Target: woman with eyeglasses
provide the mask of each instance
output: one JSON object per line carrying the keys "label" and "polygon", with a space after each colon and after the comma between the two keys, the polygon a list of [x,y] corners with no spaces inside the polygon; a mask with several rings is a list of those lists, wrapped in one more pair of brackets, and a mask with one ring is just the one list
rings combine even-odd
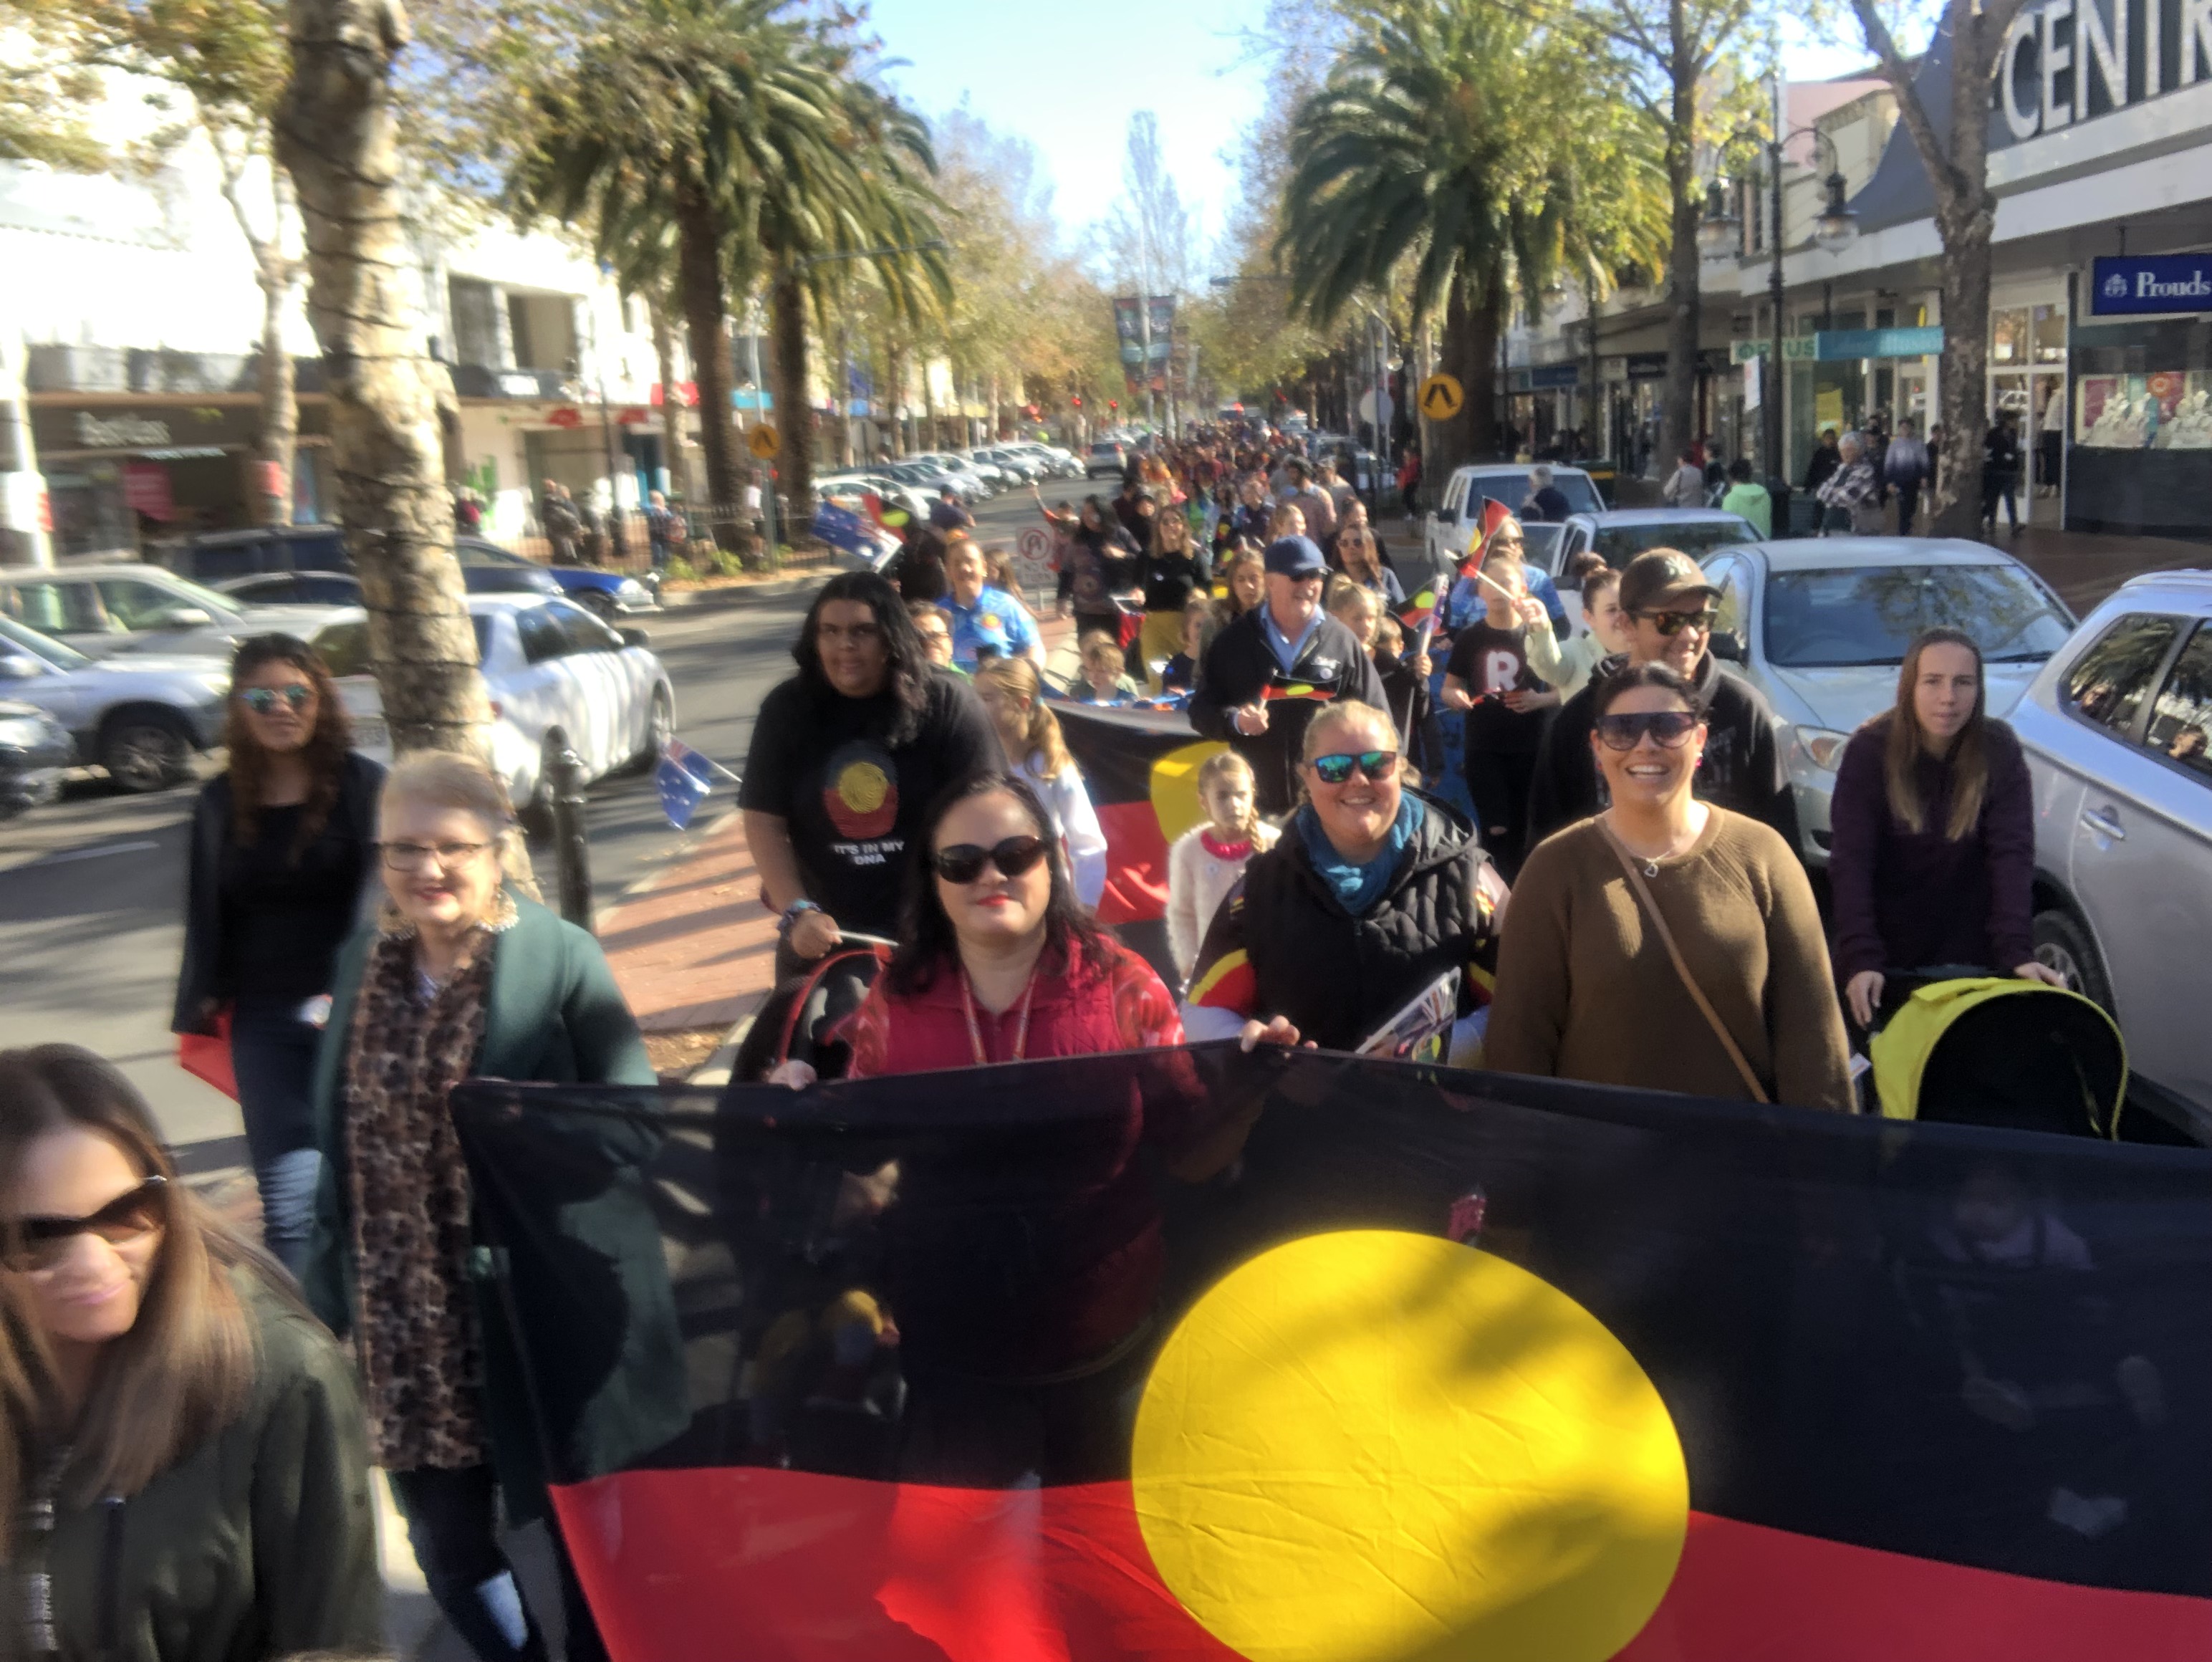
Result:
{"label": "woman with eyeglasses", "polygon": [[1193,1038],[1240,1037],[1248,1049],[1255,1042],[1308,1043],[1352,1051],[1443,975],[1459,971],[1458,1015],[1465,1020],[1487,1003],[1498,919],[1506,891],[1466,822],[1442,801],[1403,788],[1400,740],[1387,710],[1349,698],[1325,704],[1306,728],[1297,771],[1304,796],[1275,848],[1253,855],[1240,886],[1218,910],[1197,955],[1182,1017]]}
{"label": "woman with eyeglasses", "polygon": [[319,1168],[309,1100],[313,1058],[325,1019],[337,951],[359,921],[373,874],[375,806],[385,770],[351,750],[350,724],[328,669],[313,647],[288,635],[264,635],[243,642],[234,655],[226,719],[227,770],[203,788],[195,811],[188,863],[185,934],[173,1025],[178,1033],[214,1035],[228,1023],[232,1064],[261,1203],[263,1242],[296,1275],[305,1257]]}
{"label": "woman with eyeglasses", "polygon": [[[459,1635],[484,1662],[543,1655],[542,1637],[526,1615],[498,1544],[495,1520],[502,1513],[511,1527],[545,1514],[547,1500],[536,1481],[536,1434],[520,1386],[497,1367],[512,1350],[492,1287],[467,1270],[475,1245],[471,1189],[447,1100],[464,1078],[650,1086],[656,1081],[637,1029],[594,939],[506,885],[499,847],[514,819],[502,785],[473,757],[421,752],[398,763],[384,786],[379,819],[384,904],[376,922],[349,941],[340,959],[331,1022],[317,1058],[313,1102],[324,1168],[304,1288],[316,1311],[335,1332],[352,1334],[364,1379],[372,1450],[389,1477],[430,1592]],[[563,1592],[570,1656],[600,1654],[588,1612],[563,1563]]]}
{"label": "woman with eyeglasses", "polygon": [[1593,688],[1589,752],[1608,791],[1608,807],[1538,845],[1520,872],[1505,926],[1486,1048],[1486,1064],[1500,1070],[1850,1112],[1854,1105],[1845,1038],[1815,899],[1797,855],[1771,827],[1694,795],[1692,783],[1707,749],[1709,729],[1692,685],[1669,666],[1650,662],[1612,673]]}
{"label": "woman with eyeglasses", "polygon": [[181,1184],[148,1106],[117,1068],[72,1044],[0,1051],[0,1655],[136,1662],[254,1662],[305,1653],[366,1653],[382,1650],[382,1592],[361,1406],[349,1364],[284,1274]]}

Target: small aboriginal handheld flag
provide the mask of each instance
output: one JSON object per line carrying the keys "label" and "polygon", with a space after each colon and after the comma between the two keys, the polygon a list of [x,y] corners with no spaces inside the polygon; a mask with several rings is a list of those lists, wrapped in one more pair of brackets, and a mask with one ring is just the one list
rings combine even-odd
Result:
{"label": "small aboriginal handheld flag", "polygon": [[1335,696],[1333,691],[1308,683],[1294,681],[1271,681],[1262,689],[1262,703],[1285,701],[1323,703],[1332,700]]}
{"label": "small aboriginal handheld flag", "polygon": [[1514,516],[1503,502],[1486,497],[1482,502],[1480,534],[1471,545],[1468,555],[1458,568],[1460,576],[1473,578],[1480,570],[1490,540],[1500,527]]}
{"label": "small aboriginal handheld flag", "polygon": [[614,1662],[2205,1662],[2212,1630],[2212,1152],[1805,1111],[1231,1044],[1066,1057],[816,1086],[696,1091],[468,1081],[452,1095],[488,1265],[481,1309],[495,1459],[544,1471],[562,1539]]}
{"label": "small aboriginal handheld flag", "polygon": [[1425,625],[1433,624],[1438,617],[1440,599],[1435,585],[1425,585],[1396,615],[1399,622],[1410,630],[1417,630]]}

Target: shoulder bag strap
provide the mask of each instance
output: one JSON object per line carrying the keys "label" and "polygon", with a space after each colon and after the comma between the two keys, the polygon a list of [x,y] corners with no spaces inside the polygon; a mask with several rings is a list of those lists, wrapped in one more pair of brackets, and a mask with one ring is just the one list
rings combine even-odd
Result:
{"label": "shoulder bag strap", "polygon": [[1771,1100],[1741,1049],[1692,975],[1656,903],[1631,855],[1601,818],[1600,830],[1617,858],[1644,913],[1656,932],[1681,983],[1721,1043],[1754,1100],[1764,1105]]}

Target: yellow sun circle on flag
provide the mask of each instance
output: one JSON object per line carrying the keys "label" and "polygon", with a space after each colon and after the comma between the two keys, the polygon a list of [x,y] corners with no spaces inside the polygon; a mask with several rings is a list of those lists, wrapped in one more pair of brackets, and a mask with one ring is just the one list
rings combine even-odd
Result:
{"label": "yellow sun circle on flag", "polygon": [[1368,1230],[1316,1235],[1278,1247],[1241,1266],[1203,1295],[1167,1340],[1139,1407],[1132,1464],[1136,1515],[1156,1568],[1170,1590],[1212,1635],[1254,1662],[1601,1662],[1633,1639],[1661,1602],[1681,1556],[1689,1507],[1686,1460],[1668,1409],[1633,1356],[1593,1315],[1541,1280],[1495,1256],[1441,1238]]}
{"label": "yellow sun circle on flag", "polygon": [[1170,843],[1192,829],[1208,823],[1209,816],[1198,788],[1199,770],[1208,758],[1230,748],[1220,742],[1200,742],[1182,746],[1153,761],[1149,784],[1153,809],[1166,841]]}
{"label": "yellow sun circle on flag", "polygon": [[889,780],[882,769],[872,763],[857,762],[847,766],[839,775],[836,786],[841,800],[849,808],[857,813],[872,813],[882,807],[889,791]]}

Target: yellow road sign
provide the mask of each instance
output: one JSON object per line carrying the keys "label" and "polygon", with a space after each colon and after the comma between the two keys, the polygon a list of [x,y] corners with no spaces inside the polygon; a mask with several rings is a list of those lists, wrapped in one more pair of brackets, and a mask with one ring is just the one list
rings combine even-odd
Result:
{"label": "yellow road sign", "polygon": [[1448,420],[1456,416],[1463,407],[1464,393],[1461,383],[1451,374],[1438,373],[1429,377],[1421,385],[1419,401],[1422,412],[1434,422]]}
{"label": "yellow road sign", "polygon": [[748,441],[752,454],[762,460],[774,459],[780,447],[780,436],[774,427],[765,424],[757,424],[750,430]]}

